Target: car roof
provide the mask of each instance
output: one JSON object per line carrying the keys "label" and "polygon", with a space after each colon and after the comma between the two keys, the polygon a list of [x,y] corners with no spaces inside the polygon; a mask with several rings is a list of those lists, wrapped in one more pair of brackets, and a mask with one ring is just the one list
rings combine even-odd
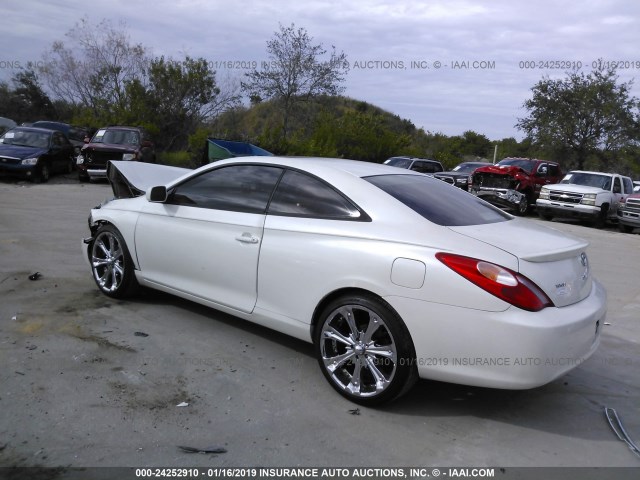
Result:
{"label": "car roof", "polygon": [[71,125],[63,122],[40,120],[42,121],[37,121],[32,123],[32,125],[36,126],[41,125],[50,125],[58,127],[69,128],[71,127]]}
{"label": "car roof", "polygon": [[110,125],[112,126],[108,126],[97,129],[100,130],[108,130],[113,129],[124,130],[139,131],[144,129],[142,127],[126,126]]}
{"label": "car roof", "polygon": [[55,130],[50,129],[46,128],[32,127],[21,126],[17,126],[7,131],[13,131],[17,130],[28,131],[51,134],[57,130]]}
{"label": "car roof", "polygon": [[582,173],[598,175],[612,176],[616,175],[623,176],[618,174],[606,172],[591,171],[579,170],[572,170],[568,172],[567,173],[567,174],[578,173]]}
{"label": "car roof", "polygon": [[269,157],[259,156],[249,156],[217,161],[202,168],[220,166],[226,164],[240,164],[244,163],[272,165],[279,165],[296,169],[300,169],[319,176],[323,176],[331,172],[343,172],[358,177],[364,177],[378,175],[405,175],[409,174],[416,175],[424,175],[419,173],[386,165],[357,160],[316,157],[291,157],[273,156]]}

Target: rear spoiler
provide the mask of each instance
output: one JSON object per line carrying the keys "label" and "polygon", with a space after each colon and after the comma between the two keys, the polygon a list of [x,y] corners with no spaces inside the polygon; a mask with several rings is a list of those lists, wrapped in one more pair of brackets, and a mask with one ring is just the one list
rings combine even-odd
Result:
{"label": "rear spoiler", "polygon": [[116,198],[131,198],[143,195],[149,189],[154,186],[166,185],[188,173],[193,172],[190,169],[131,161],[109,161],[107,164],[107,177]]}

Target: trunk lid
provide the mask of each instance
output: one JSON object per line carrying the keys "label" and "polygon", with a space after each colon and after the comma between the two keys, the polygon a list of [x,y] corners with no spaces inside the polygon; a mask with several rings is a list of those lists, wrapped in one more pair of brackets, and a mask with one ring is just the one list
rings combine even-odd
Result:
{"label": "trunk lid", "polygon": [[116,198],[129,198],[139,196],[145,193],[150,187],[166,185],[192,171],[192,170],[184,168],[163,165],[124,161],[110,161],[107,166],[107,177]]}
{"label": "trunk lid", "polygon": [[589,296],[592,285],[591,271],[586,253],[588,242],[577,237],[522,219],[514,219],[496,224],[491,224],[449,228],[455,232],[488,244],[514,255],[518,260],[518,271],[530,279],[544,291],[558,308],[576,303]]}

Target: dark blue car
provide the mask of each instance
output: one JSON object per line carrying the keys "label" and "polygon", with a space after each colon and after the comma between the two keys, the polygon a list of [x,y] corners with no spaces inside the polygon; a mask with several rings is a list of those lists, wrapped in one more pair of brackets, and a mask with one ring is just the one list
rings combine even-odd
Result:
{"label": "dark blue car", "polygon": [[16,127],[4,133],[0,138],[0,175],[8,175],[22,177],[38,183],[48,181],[52,173],[59,172],[71,173],[75,169],[74,147],[62,132],[39,128],[27,127]]}

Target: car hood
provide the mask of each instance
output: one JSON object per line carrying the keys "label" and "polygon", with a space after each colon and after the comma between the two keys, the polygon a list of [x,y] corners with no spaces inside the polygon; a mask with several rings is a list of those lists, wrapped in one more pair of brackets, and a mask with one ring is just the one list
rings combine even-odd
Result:
{"label": "car hood", "polygon": [[48,149],[44,149],[36,147],[29,147],[14,145],[10,145],[0,144],[0,156],[5,157],[9,157],[19,159],[24,159],[39,156],[46,153]]}
{"label": "car hood", "polygon": [[574,193],[579,193],[586,194],[590,193],[595,194],[601,193],[607,191],[597,187],[590,186],[571,184],[554,184],[552,185],[547,185],[546,188],[553,191],[558,191]]}
{"label": "car hood", "polygon": [[184,168],[138,162],[118,161],[109,161],[107,165],[107,177],[117,198],[124,198],[137,196],[143,194],[150,188],[154,186],[166,185],[181,177],[192,170]]}
{"label": "car hood", "polygon": [[475,170],[474,174],[484,173],[513,176],[518,173],[523,173],[529,176],[529,173],[519,167],[515,166],[508,166],[488,165],[490,166],[481,167]]}
{"label": "car hood", "polygon": [[585,253],[589,242],[582,239],[528,220],[515,218],[507,222],[459,227],[448,227],[453,231],[503,250],[517,257],[519,273],[523,274],[539,286],[558,307],[566,306],[577,302],[587,297],[591,291],[592,281],[588,260]]}

